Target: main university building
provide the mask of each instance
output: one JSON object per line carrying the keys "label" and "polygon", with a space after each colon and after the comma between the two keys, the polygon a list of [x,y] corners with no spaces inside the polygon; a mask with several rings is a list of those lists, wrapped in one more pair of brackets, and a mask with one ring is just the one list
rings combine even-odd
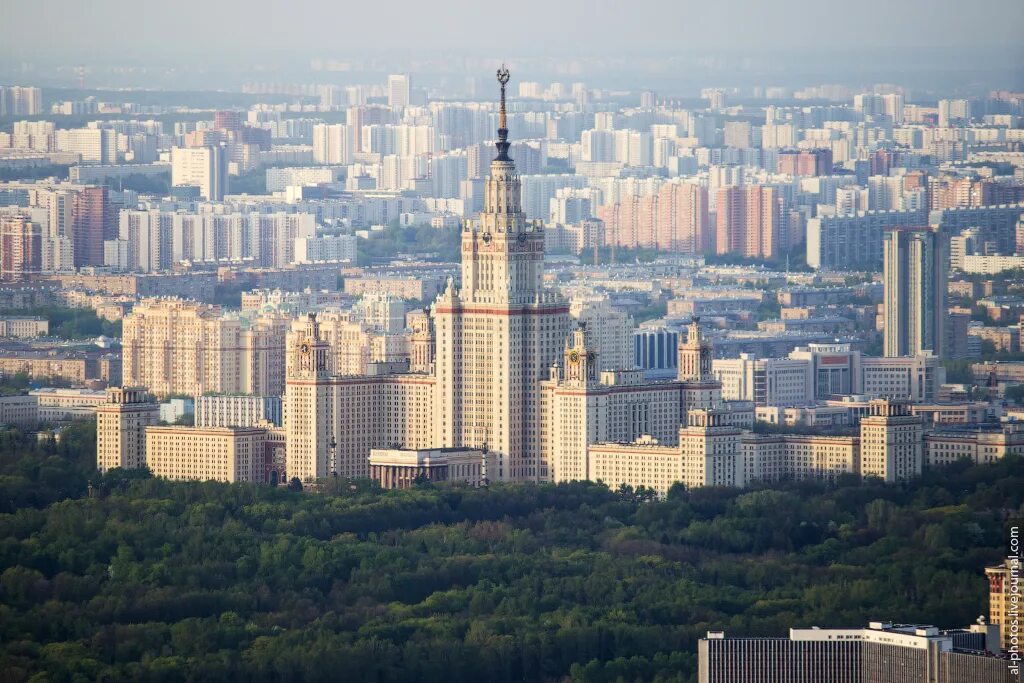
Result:
{"label": "main university building", "polygon": [[638,369],[600,371],[585,329],[572,326],[568,302],[543,286],[544,229],[527,221],[521,207],[520,181],[509,148],[505,109],[506,70],[498,73],[502,88],[497,150],[486,185],[484,209],[477,222],[464,224],[461,240],[462,267],[459,287],[452,280],[432,306],[432,331],[413,352],[421,372],[355,377],[331,374],[330,349],[314,314],[301,321],[290,334],[285,396],[287,477],[308,481],[332,475],[361,478],[369,473],[372,449],[473,449],[487,454],[490,481],[560,481],[590,478],[587,447],[598,442],[633,442],[643,437],[675,445],[688,414],[720,405],[720,384],[711,378],[711,348],[702,341],[697,325],[680,351],[678,380],[649,383]]}
{"label": "main university building", "polygon": [[[380,362],[359,365],[358,373],[343,359],[352,342],[335,314],[269,321],[244,331],[233,325],[238,342],[225,345],[263,350],[250,356],[266,366],[267,383],[284,378],[283,430],[269,426],[227,427],[220,421],[198,427],[157,427],[158,412],[140,387],[110,389],[107,402],[97,409],[97,461],[101,472],[116,467],[149,467],[155,475],[183,479],[270,482],[296,478],[306,483],[334,475],[349,478],[373,477],[386,486],[407,486],[417,479],[459,480],[479,485],[487,481],[544,482],[588,480],[648,487],[664,495],[674,484],[744,486],[748,481],[874,475],[890,481],[914,478],[926,463],[947,463],[963,444],[941,442],[930,451],[921,420],[902,401],[874,400],[857,436],[757,435],[745,430],[755,421],[753,403],[722,401],[721,383],[712,374],[712,351],[695,318],[678,348],[678,375],[673,380],[647,381],[641,369],[621,368],[597,356],[596,330],[573,322],[567,301],[544,285],[544,230],[524,218],[520,182],[509,148],[505,108],[507,73],[503,69],[497,150],[486,185],[484,208],[478,221],[462,226],[460,283],[450,282],[433,304],[430,316],[417,319],[409,340],[409,364]],[[258,334],[282,328],[286,367],[279,369],[266,359],[273,345]],[[182,372],[171,374],[189,387],[217,380]],[[217,348],[224,347],[222,326],[201,337]],[[161,304],[152,316],[178,314],[171,304]],[[220,374],[224,359],[216,359],[209,370]]]}

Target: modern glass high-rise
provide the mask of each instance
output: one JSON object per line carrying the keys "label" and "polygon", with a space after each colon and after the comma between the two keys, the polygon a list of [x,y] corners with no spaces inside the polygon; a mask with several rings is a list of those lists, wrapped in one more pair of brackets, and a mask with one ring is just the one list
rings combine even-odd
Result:
{"label": "modern glass high-rise", "polygon": [[927,227],[902,227],[889,230],[883,235],[884,309],[884,355],[890,357],[914,355],[928,351],[938,356],[944,355],[946,346],[945,329],[948,269],[948,249],[944,237],[938,229]]}

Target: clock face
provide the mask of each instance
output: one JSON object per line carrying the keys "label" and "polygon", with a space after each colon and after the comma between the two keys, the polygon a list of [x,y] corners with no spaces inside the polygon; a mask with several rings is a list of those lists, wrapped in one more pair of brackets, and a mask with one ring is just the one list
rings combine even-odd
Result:
{"label": "clock face", "polygon": [[527,237],[526,233],[522,232],[520,232],[517,238],[520,243],[525,243],[527,239]]}
{"label": "clock face", "polygon": [[569,363],[574,365],[578,364],[580,360],[580,353],[574,350],[569,353],[568,359]]}
{"label": "clock face", "polygon": [[299,351],[303,355],[309,355],[311,351],[311,345],[309,341],[303,341],[300,345]]}
{"label": "clock face", "polygon": [[490,243],[492,239],[492,236],[490,232],[487,232],[483,233],[482,238],[485,243]]}

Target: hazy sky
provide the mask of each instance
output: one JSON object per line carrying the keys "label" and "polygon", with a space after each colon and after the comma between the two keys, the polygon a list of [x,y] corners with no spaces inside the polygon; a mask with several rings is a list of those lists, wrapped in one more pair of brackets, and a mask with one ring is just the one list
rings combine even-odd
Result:
{"label": "hazy sky", "polygon": [[698,50],[753,53],[771,49],[875,48],[893,46],[1009,47],[1020,60],[1024,17],[1024,0],[901,0],[603,0],[358,0],[293,0],[284,3],[261,0],[0,0],[0,61],[163,60],[188,56],[200,59],[248,60],[267,52],[301,59],[379,54],[390,52],[514,55],[544,54],[623,55]]}

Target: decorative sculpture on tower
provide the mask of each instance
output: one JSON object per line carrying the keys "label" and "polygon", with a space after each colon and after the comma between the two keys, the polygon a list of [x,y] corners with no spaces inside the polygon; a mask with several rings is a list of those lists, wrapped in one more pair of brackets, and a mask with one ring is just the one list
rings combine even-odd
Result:
{"label": "decorative sculpture on tower", "polygon": [[509,144],[508,139],[507,117],[506,110],[506,86],[510,78],[510,74],[504,63],[497,71],[497,79],[500,85],[500,106],[497,149],[499,153],[495,160],[504,161],[511,161],[508,155]]}

